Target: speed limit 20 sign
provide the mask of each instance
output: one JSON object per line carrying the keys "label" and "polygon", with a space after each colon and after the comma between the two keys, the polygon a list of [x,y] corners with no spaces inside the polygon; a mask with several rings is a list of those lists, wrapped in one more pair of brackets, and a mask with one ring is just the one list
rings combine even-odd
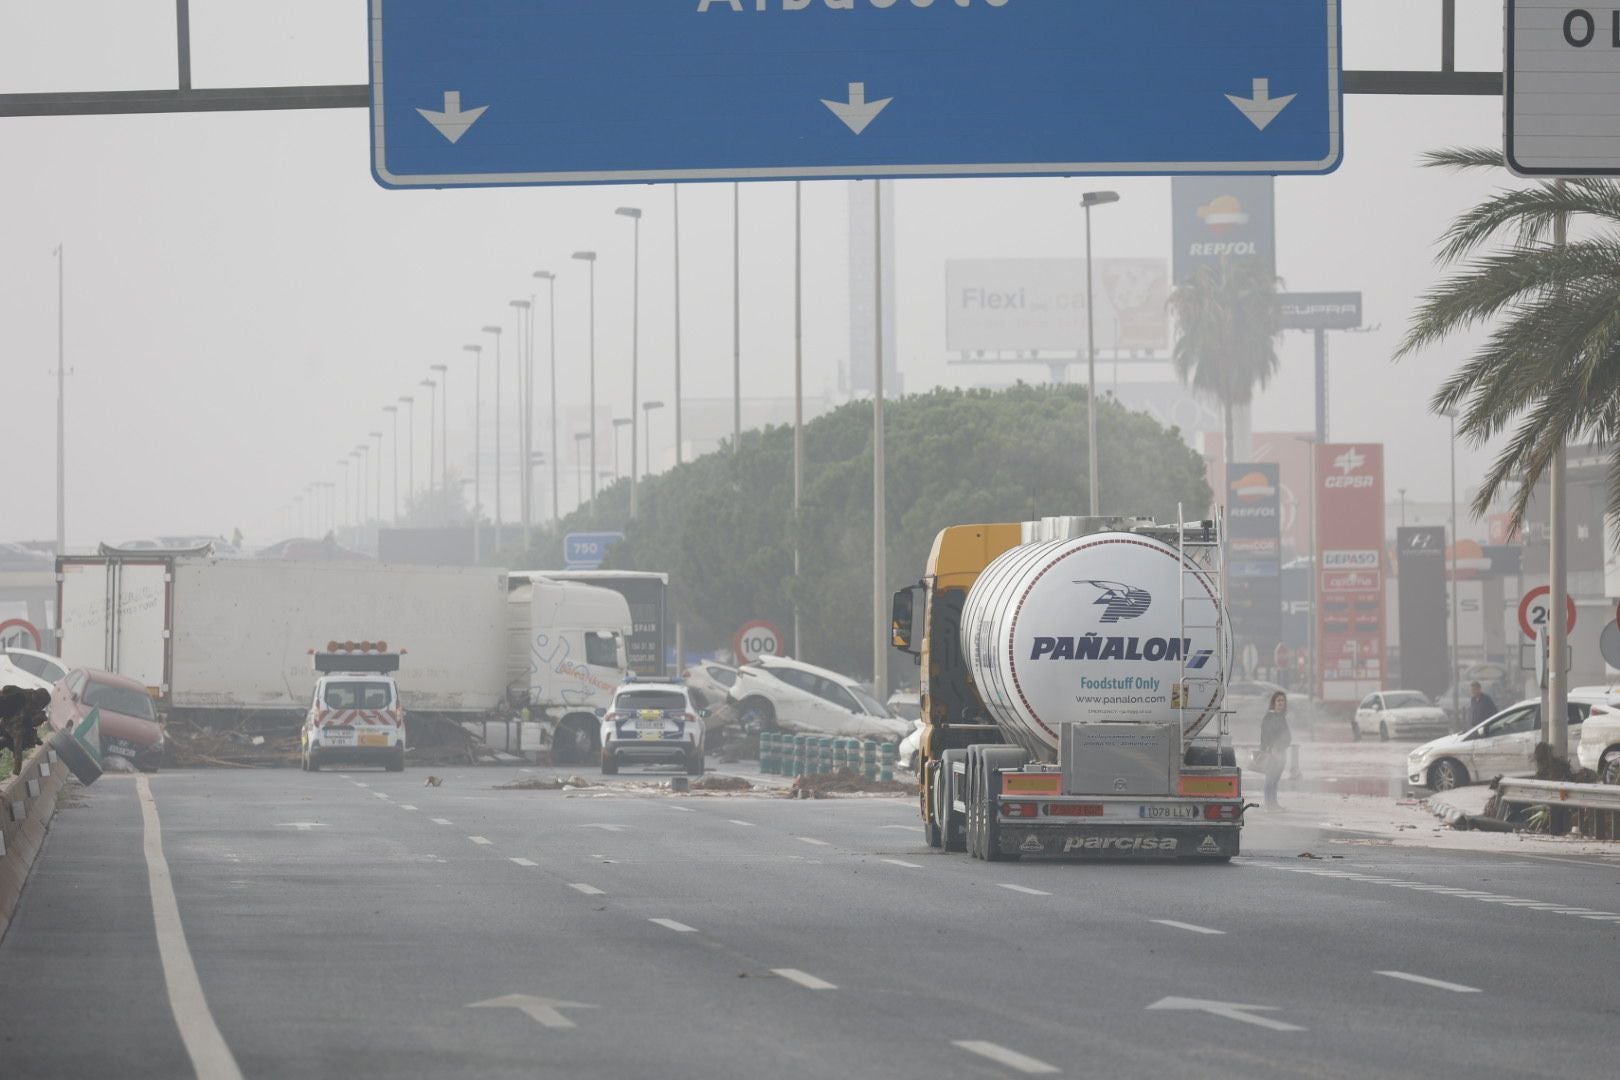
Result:
{"label": "speed limit 20 sign", "polygon": [[[1518,607],[1518,618],[1521,629],[1526,637],[1535,640],[1539,634],[1547,631],[1550,606],[1550,587],[1543,585],[1531,590],[1525,594]],[[1576,624],[1576,606],[1574,600],[1566,594],[1566,632],[1572,632]]]}
{"label": "speed limit 20 sign", "polygon": [[785,642],[781,631],[771,623],[761,620],[755,620],[747,623],[738,631],[734,639],[734,650],[739,664],[750,663],[763,657],[782,656],[785,650]]}

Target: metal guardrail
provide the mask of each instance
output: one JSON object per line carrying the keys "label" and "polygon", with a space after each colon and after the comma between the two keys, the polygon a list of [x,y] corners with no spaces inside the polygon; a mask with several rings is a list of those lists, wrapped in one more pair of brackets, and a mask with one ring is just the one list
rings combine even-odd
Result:
{"label": "metal guardrail", "polygon": [[1522,780],[1501,779],[1497,786],[1499,802],[1505,805],[1554,805],[1586,810],[1620,811],[1620,785],[1580,784],[1528,779]]}

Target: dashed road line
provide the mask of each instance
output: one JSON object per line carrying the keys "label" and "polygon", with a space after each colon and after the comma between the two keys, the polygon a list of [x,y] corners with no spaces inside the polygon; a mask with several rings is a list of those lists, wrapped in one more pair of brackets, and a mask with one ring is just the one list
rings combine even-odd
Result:
{"label": "dashed road line", "polygon": [[369,788],[369,784],[365,782],[354,781],[355,785],[362,788]]}
{"label": "dashed road line", "polygon": [[905,868],[922,868],[921,864],[918,864],[898,859],[886,858],[881,860],[882,862],[893,865]]}
{"label": "dashed road line", "polygon": [[816,846],[831,846],[829,842],[817,838],[800,836],[794,838],[808,844]]}
{"label": "dashed road line", "polygon": [[736,825],[748,827],[755,827],[755,823],[736,819],[728,819],[729,822]]}
{"label": "dashed road line", "polygon": [[1375,973],[1383,976],[1412,983],[1457,993],[1482,993],[1480,989],[1460,984],[1405,972],[1389,970],[1382,970]]}
{"label": "dashed road line", "polygon": [[523,857],[511,857],[510,861],[517,865],[527,867],[535,867],[539,865],[535,862]]}
{"label": "dashed road line", "polygon": [[1246,864],[1265,869],[1361,883],[1401,887],[1436,895],[1533,910],[1573,916],[1594,921],[1620,921],[1620,914],[1558,904],[1550,902],[1529,900],[1482,891],[1336,870],[1321,870],[1310,867],[1253,862]]}
{"label": "dashed road line", "polygon": [[1206,935],[1225,935],[1225,931],[1174,920],[1162,919],[1153,919],[1152,922],[1170,927]]}
{"label": "dashed road line", "polygon": [[448,826],[452,824],[451,820],[440,818],[432,818],[431,820],[435,823],[444,826]]}
{"label": "dashed road line", "polygon": [[810,990],[833,990],[838,989],[836,985],[809,974],[799,969],[788,968],[771,969],[773,974],[777,975]]}
{"label": "dashed road line", "polygon": [[569,883],[568,887],[577,891],[585,895],[594,896],[605,895],[605,891],[587,883]]}
{"label": "dashed road line", "polygon": [[468,839],[475,844],[480,845],[489,845],[493,842],[486,838],[481,836],[469,836]]}
{"label": "dashed road line", "polygon": [[1042,896],[1050,896],[1052,893],[1020,885],[1008,883],[997,883],[998,887],[1012,891],[1029,895]]}
{"label": "dashed road line", "polygon": [[386,800],[392,798],[389,794],[382,792],[371,792],[375,797]]}
{"label": "dashed road line", "polygon": [[401,809],[408,811],[414,811],[419,810],[417,806],[410,804],[398,804]]}
{"label": "dashed road line", "polygon": [[890,830],[903,830],[907,831],[924,832],[924,827],[917,825],[892,824],[880,826],[881,829]]}
{"label": "dashed road line", "polygon": [[1048,1075],[1060,1073],[1060,1069],[1050,1064],[992,1042],[977,1040],[959,1040],[952,1043],[957,1047],[1019,1072],[1030,1075]]}
{"label": "dashed road line", "polygon": [[648,921],[665,928],[680,933],[697,933],[696,929],[690,926],[675,920],[664,918],[650,918]]}
{"label": "dashed road line", "polygon": [[678,812],[694,812],[691,808],[672,804],[667,809]]}

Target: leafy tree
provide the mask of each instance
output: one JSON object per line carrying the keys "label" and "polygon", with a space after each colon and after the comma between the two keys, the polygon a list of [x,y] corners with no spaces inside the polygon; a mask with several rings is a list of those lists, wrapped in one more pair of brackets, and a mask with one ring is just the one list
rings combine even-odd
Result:
{"label": "leafy tree", "polygon": [[[1620,518],[1620,186],[1604,179],[1579,179],[1559,184],[1540,182],[1500,191],[1458,216],[1441,239],[1438,263],[1455,271],[1425,296],[1395,357],[1404,357],[1476,325],[1494,325],[1486,341],[1435,393],[1430,405],[1437,414],[1458,413],[1458,431],[1477,446],[1513,428],[1475,497],[1473,511],[1483,515],[1509,483],[1521,484],[1510,505],[1515,526],[1521,524],[1530,496],[1560,448],[1573,440],[1611,446],[1611,491],[1606,513]],[[1499,150],[1459,147],[1426,154],[1426,166],[1465,170],[1501,169],[1504,164]],[[1551,242],[1560,215],[1591,226],[1562,247]],[[1481,250],[1497,241],[1497,250]]]}
{"label": "leafy tree", "polygon": [[[674,605],[692,648],[719,648],[749,618],[768,618],[787,630],[798,601],[806,648],[789,650],[809,661],[856,674],[868,674],[871,660],[872,403],[855,401],[807,424],[804,509],[797,523],[792,514],[792,428],[785,426],[745,433],[736,453],[728,446],[641,483],[638,519],[627,522],[628,480],[601,490],[594,513],[581,510],[540,535],[525,562],[552,568],[561,564],[561,532],[622,528],[628,539],[611,552],[609,566],[670,572]],[[1083,387],[1019,387],[1000,392],[940,390],[895,401],[886,407],[888,591],[920,578],[934,535],[948,524],[1023,520],[1075,512],[1088,504]],[[1205,513],[1211,499],[1201,458],[1151,417],[1104,398],[1098,412],[1104,512],[1173,519],[1181,505],[1190,518]],[[801,546],[802,572],[793,577],[794,538]]]}
{"label": "leafy tree", "polygon": [[1251,403],[1255,388],[1264,388],[1280,366],[1275,347],[1279,314],[1278,279],[1255,259],[1231,260],[1223,257],[1217,265],[1199,267],[1187,280],[1172,291],[1169,302],[1179,333],[1171,358],[1177,374],[1196,391],[1214,399],[1222,406],[1226,453],[1230,459],[1234,454],[1233,410]]}

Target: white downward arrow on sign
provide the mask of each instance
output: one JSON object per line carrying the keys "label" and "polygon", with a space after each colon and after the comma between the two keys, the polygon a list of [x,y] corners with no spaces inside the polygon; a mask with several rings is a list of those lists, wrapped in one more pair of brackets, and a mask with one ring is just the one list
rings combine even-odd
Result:
{"label": "white downward arrow on sign", "polygon": [[419,108],[415,110],[454,145],[489,107],[483,106],[463,111],[461,107],[461,91],[445,91],[444,96],[443,111],[436,111]]}
{"label": "white downward arrow on sign", "polygon": [[894,98],[887,98],[871,102],[866,101],[866,84],[855,82],[848,85],[848,102],[841,102],[822,99],[822,103],[832,111],[855,135],[860,135]]}
{"label": "white downward arrow on sign", "polygon": [[1229,101],[1243,113],[1258,129],[1263,131],[1297,95],[1290,94],[1274,98],[1270,95],[1269,78],[1255,78],[1252,82],[1252,96],[1247,98],[1232,94],[1225,95]]}
{"label": "white downward arrow on sign", "polygon": [[549,999],[523,994],[511,994],[470,1004],[466,1007],[510,1008],[520,1010],[546,1028],[576,1028],[576,1024],[558,1010],[566,1008],[594,1008],[594,1005]]}
{"label": "white downward arrow on sign", "polygon": [[1152,1010],[1202,1011],[1217,1016],[1279,1031],[1303,1031],[1308,1029],[1293,1024],[1254,1014],[1258,1012],[1276,1011],[1275,1007],[1176,997],[1167,997],[1147,1007]]}

